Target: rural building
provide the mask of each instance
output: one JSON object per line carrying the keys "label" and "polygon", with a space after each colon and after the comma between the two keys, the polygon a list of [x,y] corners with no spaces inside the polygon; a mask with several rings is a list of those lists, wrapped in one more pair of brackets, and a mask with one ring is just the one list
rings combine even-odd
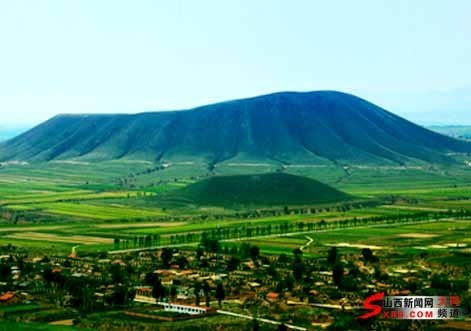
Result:
{"label": "rural building", "polygon": [[136,289],[136,294],[134,300],[134,301],[144,303],[156,304],[156,300],[152,295],[152,289],[148,287],[141,287]]}
{"label": "rural building", "polygon": [[0,296],[0,302],[6,302],[11,300],[15,295],[13,292],[8,292]]}
{"label": "rural building", "polygon": [[207,307],[203,307],[191,305],[179,304],[173,303],[159,302],[158,304],[162,306],[165,312],[166,311],[178,313],[194,315],[198,315],[207,314],[211,309]]}

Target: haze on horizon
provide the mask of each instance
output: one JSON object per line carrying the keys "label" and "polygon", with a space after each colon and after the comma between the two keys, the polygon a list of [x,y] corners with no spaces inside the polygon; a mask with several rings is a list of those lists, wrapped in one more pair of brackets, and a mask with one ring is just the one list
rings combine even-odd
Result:
{"label": "haze on horizon", "polygon": [[357,2],[337,1],[326,3],[307,1],[292,3],[277,1],[234,1],[230,2],[206,1],[142,1],[138,3],[107,1],[64,2],[60,1],[26,1],[4,2],[0,4],[0,32],[3,50],[0,54],[0,107],[3,111],[0,126],[29,125],[41,122],[59,113],[134,113],[147,111],[184,109],[216,102],[282,91],[339,90],[357,95],[401,116],[421,124],[471,124],[471,52],[469,15],[471,2],[464,0],[447,1],[361,1]]}

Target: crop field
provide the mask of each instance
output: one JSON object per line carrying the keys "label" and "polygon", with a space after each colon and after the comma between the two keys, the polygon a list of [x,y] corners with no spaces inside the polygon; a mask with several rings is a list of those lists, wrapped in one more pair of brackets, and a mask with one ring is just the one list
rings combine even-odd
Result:
{"label": "crop field", "polygon": [[[327,222],[338,222],[348,219],[361,219],[425,212],[444,212],[448,209],[471,208],[471,186],[466,185],[469,175],[466,171],[457,170],[450,174],[448,170],[433,170],[420,168],[352,167],[346,169],[320,165],[315,167],[302,165],[288,165],[285,172],[305,175],[325,182],[356,196],[365,197],[380,197],[394,194],[401,198],[393,204],[382,204],[372,207],[353,208],[345,210],[321,209],[314,214],[287,213],[271,216],[255,216],[234,217],[234,211],[223,207],[173,208],[159,205],[155,197],[193,182],[206,170],[198,163],[179,162],[166,168],[150,162],[122,160],[97,163],[66,161],[58,161],[46,164],[7,165],[0,168],[0,244],[10,243],[21,246],[34,248],[42,246],[44,250],[70,252],[71,247],[79,245],[79,250],[113,250],[113,240],[117,238],[127,240],[137,237],[160,235],[164,244],[171,236],[200,233],[214,229],[230,229],[271,225]],[[421,234],[434,228],[437,223],[416,226],[415,230],[413,225],[335,231],[313,232],[315,242],[309,248],[336,243],[351,245],[364,245],[367,237],[368,244],[382,246],[387,242],[397,247],[428,247],[427,240],[433,240],[436,245],[446,245],[455,241],[443,234],[434,238],[395,236],[410,233]],[[250,240],[261,245],[263,251],[275,253],[292,251],[293,247],[305,244],[305,234],[298,236]],[[242,162],[222,163],[219,169],[222,173],[240,172],[243,167],[248,173],[267,168],[276,168],[276,164],[248,164]],[[198,218],[198,214],[206,214],[210,217]],[[216,219],[211,214],[226,215]],[[395,235],[385,236],[391,230]]]}
{"label": "crop field", "polygon": [[43,241],[56,242],[73,243],[85,245],[102,244],[111,244],[112,240],[108,238],[74,235],[76,236],[62,236],[48,233],[28,232],[23,232],[19,233],[16,233],[5,236],[7,238],[30,240]]}
{"label": "crop field", "polygon": [[55,214],[80,218],[86,218],[104,220],[124,219],[156,217],[166,215],[162,211],[157,209],[145,210],[141,210],[129,208],[119,205],[112,205],[104,206],[82,203],[65,203],[61,202],[58,203],[35,204],[33,207],[45,213]]}
{"label": "crop field", "polygon": [[[301,165],[284,166],[237,163],[218,166],[214,170],[216,174],[246,173],[250,174],[277,171],[308,176],[347,193],[351,199],[334,203],[321,203],[310,205],[283,205],[247,208],[230,205],[198,205],[184,197],[172,198],[172,194],[208,176],[208,169],[198,164],[175,164],[167,168],[150,162],[122,161],[97,163],[54,162],[47,165],[10,165],[0,167],[0,246],[8,255],[12,252],[35,261],[50,260],[51,265],[65,266],[64,258],[71,263],[72,277],[88,274],[97,268],[105,268],[101,278],[106,282],[115,261],[135,261],[142,255],[145,262],[152,252],[163,252],[162,248],[171,247],[181,256],[196,254],[206,238],[217,238],[220,252],[236,252],[247,261],[244,251],[257,245],[263,258],[269,261],[293,256],[293,252],[302,249],[302,258],[315,264],[324,261],[334,246],[344,262],[361,257],[366,248],[382,263],[381,271],[401,280],[404,274],[418,271],[417,263],[439,270],[444,265],[450,268],[466,268],[471,254],[471,220],[459,215],[464,210],[471,210],[471,187],[469,174],[458,171],[452,174],[428,169],[344,168],[327,166],[309,167]],[[6,316],[0,324],[0,330],[77,330],[72,326],[48,324],[79,322],[81,329],[97,329],[105,325],[113,325],[118,329],[130,329],[137,323],[152,329],[157,325],[171,329],[176,322],[137,320],[124,314],[120,307],[107,306],[108,311],[91,312],[78,319],[57,308],[18,305],[0,313]],[[207,328],[211,325],[236,330],[253,328],[249,320],[216,315],[185,321],[178,321],[178,326]],[[222,307],[243,314],[251,311],[244,303],[227,300]],[[326,314],[327,310],[302,308],[318,314]],[[49,288],[36,295],[40,298],[55,289]],[[261,330],[274,330],[278,328],[267,324]],[[90,261],[97,261],[93,269],[86,266]],[[248,300],[250,307],[258,307],[258,303]],[[139,272],[146,262],[133,268]],[[60,289],[53,297],[63,297]],[[140,277],[133,280],[137,284],[143,282]]]}
{"label": "crop field", "polygon": [[[316,255],[321,251],[325,251],[328,247],[335,246],[345,251],[359,250],[363,248],[369,248],[373,250],[399,251],[409,253],[436,252],[451,250],[458,250],[462,252],[471,252],[471,221],[440,221],[424,224],[388,226],[363,227],[356,229],[344,229],[337,231],[316,232],[308,235],[315,241],[304,252],[309,255]],[[307,243],[306,235],[294,235],[286,238],[268,238],[246,241],[260,247],[262,252],[278,254],[282,253],[289,254],[295,249]]]}

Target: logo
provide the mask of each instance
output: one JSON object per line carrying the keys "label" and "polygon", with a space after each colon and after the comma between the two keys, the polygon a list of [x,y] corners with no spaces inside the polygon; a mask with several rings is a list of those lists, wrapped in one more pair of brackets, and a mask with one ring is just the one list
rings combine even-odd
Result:
{"label": "logo", "polygon": [[363,307],[366,311],[363,315],[359,316],[359,319],[369,319],[374,317],[378,317],[384,319],[457,319],[464,318],[464,314],[460,307],[460,296],[432,296],[428,297],[422,296],[385,296],[382,292],[371,295],[364,300]]}

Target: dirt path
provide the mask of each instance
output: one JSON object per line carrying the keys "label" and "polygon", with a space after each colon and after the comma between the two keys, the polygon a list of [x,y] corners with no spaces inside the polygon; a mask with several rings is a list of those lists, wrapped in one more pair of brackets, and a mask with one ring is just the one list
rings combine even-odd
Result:
{"label": "dirt path", "polygon": [[303,251],[311,245],[314,241],[310,236],[306,236],[306,238],[308,241],[308,242],[300,247],[300,250]]}

